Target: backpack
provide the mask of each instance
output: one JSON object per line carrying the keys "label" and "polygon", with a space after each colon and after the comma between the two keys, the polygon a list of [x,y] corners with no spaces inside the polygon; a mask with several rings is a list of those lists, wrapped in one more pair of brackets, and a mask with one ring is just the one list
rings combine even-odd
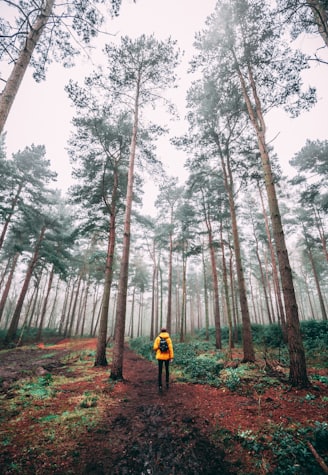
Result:
{"label": "backpack", "polygon": [[160,339],[159,348],[161,352],[167,352],[169,349],[168,344],[165,338],[164,338],[160,336]]}

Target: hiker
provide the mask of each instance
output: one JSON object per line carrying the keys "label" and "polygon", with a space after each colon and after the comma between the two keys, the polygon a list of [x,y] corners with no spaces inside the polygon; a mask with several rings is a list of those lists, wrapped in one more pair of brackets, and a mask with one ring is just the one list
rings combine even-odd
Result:
{"label": "hiker", "polygon": [[156,338],[154,342],[153,348],[156,353],[156,358],[158,361],[158,380],[159,390],[162,390],[162,375],[163,365],[165,362],[166,382],[166,388],[169,389],[169,363],[174,359],[174,353],[172,341],[169,334],[166,329],[167,328],[162,328],[160,334]]}

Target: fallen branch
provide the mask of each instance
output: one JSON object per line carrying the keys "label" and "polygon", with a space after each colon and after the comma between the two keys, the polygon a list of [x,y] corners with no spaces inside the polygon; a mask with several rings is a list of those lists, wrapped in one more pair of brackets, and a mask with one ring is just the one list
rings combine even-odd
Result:
{"label": "fallen branch", "polygon": [[312,453],[317,462],[320,466],[324,472],[324,473],[328,474],[328,467],[325,462],[315,449],[312,444],[308,441],[306,442],[308,447]]}

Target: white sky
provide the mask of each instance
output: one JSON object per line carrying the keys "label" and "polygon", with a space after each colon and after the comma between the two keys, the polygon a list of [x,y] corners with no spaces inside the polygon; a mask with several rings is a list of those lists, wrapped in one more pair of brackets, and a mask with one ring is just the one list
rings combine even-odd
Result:
{"label": "white sky", "polygon": [[[44,144],[53,169],[58,173],[57,187],[65,191],[72,182],[70,176],[71,168],[65,148],[71,129],[71,120],[74,113],[64,88],[71,77],[82,83],[83,79],[92,69],[92,64],[85,59],[79,61],[79,66],[72,69],[65,69],[56,64],[49,66],[46,81],[38,84],[32,78],[32,71],[28,70],[7,121],[6,128],[7,134],[6,143],[8,156],[32,144]],[[215,0],[139,0],[135,3],[130,0],[123,0],[123,4],[119,17],[109,22],[107,30],[116,36],[105,38],[102,42],[115,41],[122,35],[135,36],[154,33],[156,37],[164,39],[169,36],[177,40],[181,49],[187,51],[181,71],[185,74],[181,81],[181,87],[175,96],[179,102],[179,108],[183,107],[188,80],[187,72],[188,62],[192,55],[192,45],[195,33],[203,28],[206,17],[214,10]],[[290,119],[284,114],[276,112],[268,118],[268,141],[278,134],[273,144],[285,173],[293,172],[287,162],[304,145],[307,138],[323,140],[327,139],[328,77],[328,65],[315,65],[308,75],[311,85],[318,87],[318,103],[314,109],[297,119]],[[168,138],[160,142],[159,156],[167,166],[169,175],[180,176],[183,180],[186,175],[183,166],[185,155],[168,145]],[[172,136],[182,133],[186,124],[182,121],[176,123],[172,122]],[[303,43],[311,53],[316,46],[321,42]],[[145,195],[145,199],[151,200],[154,192]],[[153,188],[149,182],[146,186],[148,192]]]}

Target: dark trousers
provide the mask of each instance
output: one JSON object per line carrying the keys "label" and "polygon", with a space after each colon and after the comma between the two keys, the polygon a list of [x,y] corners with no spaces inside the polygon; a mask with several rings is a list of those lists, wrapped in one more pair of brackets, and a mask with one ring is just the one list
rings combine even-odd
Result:
{"label": "dark trousers", "polygon": [[163,363],[165,363],[166,382],[167,386],[169,383],[169,360],[158,360],[158,385],[161,386],[162,386],[162,377]]}

